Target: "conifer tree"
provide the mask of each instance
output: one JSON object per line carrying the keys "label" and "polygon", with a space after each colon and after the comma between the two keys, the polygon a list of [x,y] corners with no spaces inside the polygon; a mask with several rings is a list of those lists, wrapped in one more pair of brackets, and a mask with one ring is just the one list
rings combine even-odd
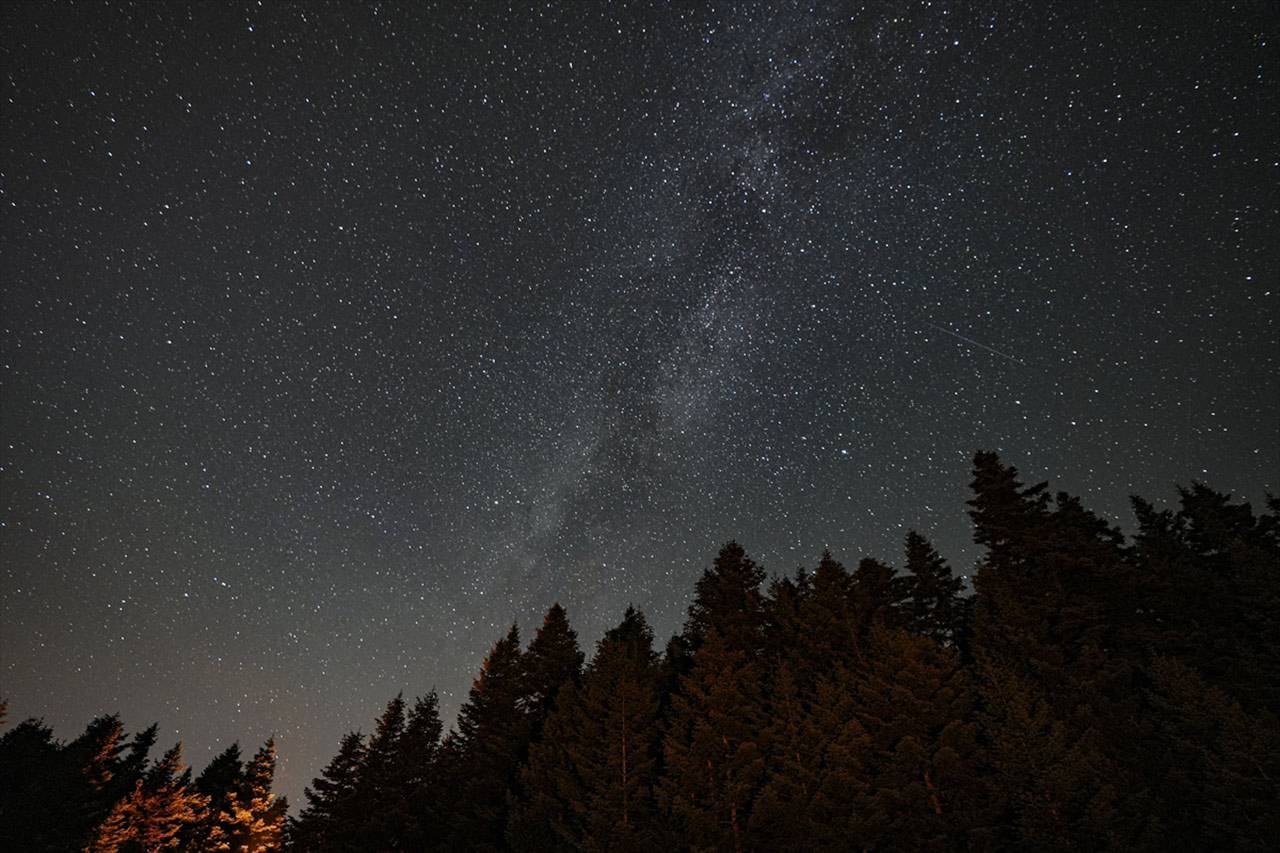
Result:
{"label": "conifer tree", "polygon": [[27,719],[0,736],[0,850],[58,851],[76,849],[79,813],[77,809],[81,793],[78,769],[70,762],[63,747],[53,736],[52,730],[37,719]]}
{"label": "conifer tree", "polygon": [[955,575],[948,564],[925,538],[912,529],[907,535],[905,544],[906,558],[906,590],[909,597],[907,604],[906,626],[911,630],[929,637],[941,644],[951,644],[962,630],[964,578]]}
{"label": "conifer tree", "polygon": [[812,579],[812,593],[803,600],[801,607],[801,619],[791,660],[798,686],[802,694],[810,694],[820,676],[839,664],[850,664],[858,652],[858,625],[854,610],[853,579],[845,567],[831,555],[830,551],[825,549]]}
{"label": "conifer tree", "polygon": [[1055,713],[1055,708],[1037,684],[999,666],[989,665],[983,668],[980,718],[983,740],[982,755],[984,783],[989,789],[988,801],[996,810],[989,823],[994,828],[989,842],[997,849],[1028,849],[1051,851],[1071,851],[1083,849],[1128,849],[1115,824],[1118,786],[1125,784],[1119,770],[1100,749],[1093,728],[1070,725]]}
{"label": "conifer tree", "polygon": [[967,846],[969,830],[983,821],[977,803],[977,728],[971,716],[975,699],[957,652],[926,637],[880,625],[872,628],[866,661],[852,673],[853,713],[866,735],[864,766],[868,788],[856,806],[859,843],[878,849],[944,850]]}
{"label": "conifer tree", "polygon": [[581,672],[583,655],[578,645],[577,636],[570,626],[564,608],[557,602],[547,612],[541,627],[530,644],[523,658],[526,670],[525,707],[531,718],[531,727],[534,737],[540,729],[542,721],[553,705],[557,692],[565,685],[577,682]]}
{"label": "conifer tree", "polygon": [[426,834],[429,828],[438,825],[441,815],[442,792],[439,779],[442,724],[439,714],[437,693],[433,690],[416,700],[409,714],[401,737],[395,772],[396,784],[402,796],[402,812],[393,835],[403,839],[402,849],[413,850],[426,849],[431,841]]}
{"label": "conifer tree", "polygon": [[1110,646],[1106,638],[1108,605],[1094,581],[1106,572],[1106,565],[1123,559],[1114,543],[1100,539],[1097,521],[1080,513],[1064,495],[1059,501],[1068,509],[1055,519],[1042,485],[1023,489],[1013,468],[1002,465],[993,454],[978,454],[975,460],[974,498],[970,501],[976,543],[988,547],[974,580],[978,596],[974,628],[974,648],[981,665],[1002,667],[1031,678],[1069,715],[1074,704],[1087,698],[1078,692],[1082,681],[1098,684],[1099,651]]}
{"label": "conifer tree", "polygon": [[302,853],[340,853],[357,853],[364,848],[359,832],[360,816],[356,808],[356,793],[364,763],[364,737],[356,730],[343,737],[338,753],[304,791],[306,804],[297,818],[289,821],[288,834],[291,848]]}
{"label": "conifer tree", "polygon": [[271,793],[276,757],[274,739],[269,739],[246,766],[239,785],[229,794],[209,836],[208,849],[220,853],[232,851],[236,853],[272,853],[282,848],[287,805],[284,799]]}
{"label": "conifer tree", "polygon": [[1270,512],[1256,517],[1249,503],[1233,503],[1230,497],[1197,483],[1191,488],[1180,488],[1178,512],[1156,513],[1146,501],[1133,499],[1139,523],[1135,558],[1144,581],[1156,589],[1155,602],[1146,608],[1144,625],[1150,637],[1153,622],[1164,632],[1151,640],[1163,654],[1184,658],[1211,683],[1225,690],[1249,709],[1280,708],[1280,566],[1280,513],[1274,498],[1269,503]]}
{"label": "conifer tree", "polygon": [[773,687],[767,700],[768,724],[760,736],[765,768],[764,782],[753,806],[750,821],[751,834],[761,846],[772,849],[786,849],[800,839],[812,837],[811,801],[816,791],[820,761],[813,751],[816,743],[805,703],[790,667],[784,663],[773,677]]}
{"label": "conifer tree", "polygon": [[629,607],[621,624],[604,636],[579,688],[566,688],[546,724],[543,740],[532,745],[528,763],[522,772],[522,799],[512,816],[509,837],[515,849],[617,851],[653,849],[656,835],[653,787],[657,778],[660,667],[652,647],[653,635],[642,614]]}
{"label": "conifer tree", "polygon": [[397,845],[397,832],[403,832],[406,819],[407,805],[405,793],[400,786],[400,759],[401,739],[405,724],[405,703],[401,693],[389,701],[383,713],[378,719],[364,751],[363,764],[355,792],[355,809],[360,816],[361,833],[366,845],[386,849],[394,849]]}
{"label": "conifer tree", "polygon": [[[1117,628],[1116,614],[1143,603],[1124,600],[1125,579],[1129,571],[1121,534],[1064,493],[1051,504],[1042,485],[1024,489],[1014,469],[1003,465],[992,453],[975,456],[974,498],[970,502],[976,541],[987,548],[975,578],[976,599],[973,642],[984,721],[985,747],[1000,795],[1015,810],[1002,821],[1024,835],[1005,843],[1035,843],[1054,850],[1067,845],[1136,845],[1147,832],[1149,796],[1138,776],[1138,763],[1125,755],[1135,749],[1132,690],[1136,662]],[[1052,804],[1049,821],[1040,812],[1044,806],[1026,798],[1031,790]],[[1056,770],[1036,777],[1030,766],[1047,767],[1056,762]],[[1092,791],[1091,798],[1082,802],[1079,791]]]}
{"label": "conifer tree", "polygon": [[111,793],[112,799],[121,798],[133,790],[136,784],[143,776],[146,771],[149,753],[156,743],[159,727],[157,722],[134,734],[116,765],[112,778]]}
{"label": "conifer tree", "polygon": [[813,593],[812,577],[801,566],[793,577],[775,578],[770,582],[764,608],[765,617],[766,654],[769,661],[775,666],[785,662],[794,669],[799,663],[798,658],[805,646],[806,632],[804,614]]}
{"label": "conifer tree", "polygon": [[517,626],[513,625],[507,635],[493,646],[458,715],[457,728],[444,742],[442,775],[447,788],[447,798],[438,837],[446,848],[484,851],[504,849],[509,804],[529,740],[529,721],[524,709],[525,672]]}
{"label": "conifer tree", "polygon": [[123,725],[118,715],[102,715],[89,723],[84,733],[66,747],[66,758],[74,769],[74,775],[68,779],[71,788],[66,794],[71,811],[73,831],[80,844],[87,844],[91,840],[93,831],[106,817],[118,796],[117,776],[121,767],[120,755],[126,748]]}
{"label": "conifer tree", "polygon": [[695,654],[693,668],[674,700],[671,719],[663,744],[666,773],[659,786],[659,798],[671,822],[673,831],[695,848],[741,851],[755,846],[749,831],[752,804],[763,779],[764,769],[760,738],[766,726],[761,666],[745,652],[731,647],[713,627]]}
{"label": "conifer tree", "polygon": [[208,798],[196,792],[191,784],[189,769],[182,763],[180,743],[165,753],[135,785],[134,790],[116,802],[110,814],[98,828],[94,838],[87,849],[93,853],[149,853],[181,849],[183,829],[199,821],[208,803]]}
{"label": "conifer tree", "polygon": [[215,839],[225,833],[218,829],[221,817],[226,810],[232,793],[240,788],[243,781],[244,767],[238,743],[232,743],[209,763],[196,779],[194,785],[196,792],[208,798],[208,806],[202,819],[190,826],[184,828],[181,834],[183,848],[203,852],[212,850]]}
{"label": "conifer tree", "polygon": [[722,547],[711,568],[706,570],[696,583],[694,600],[690,607],[684,633],[686,645],[692,652],[699,648],[712,630],[720,634],[723,644],[753,656],[763,644],[764,602],[760,587],[765,579],[765,572],[751,560],[737,542],[730,542]]}
{"label": "conifer tree", "polygon": [[1162,793],[1157,811],[1159,842],[1174,840],[1184,850],[1271,850],[1280,834],[1280,811],[1276,807],[1280,786],[1280,729],[1274,714],[1266,710],[1251,714],[1224,691],[1206,682],[1192,668],[1174,658],[1156,658],[1149,667],[1150,683],[1146,691],[1151,705],[1147,716],[1154,728],[1145,753],[1149,785]]}
{"label": "conifer tree", "polygon": [[859,843],[856,805],[866,794],[869,784],[865,760],[869,750],[869,739],[856,715],[856,702],[853,690],[854,677],[848,665],[837,664],[819,679],[808,714],[801,721],[804,740],[809,746],[812,780],[807,812],[796,817],[807,834],[806,845],[816,851],[839,851],[862,848]]}
{"label": "conifer tree", "polygon": [[859,637],[865,637],[875,625],[898,626],[903,620],[903,606],[907,593],[907,588],[903,578],[899,577],[893,567],[873,558],[863,558],[853,574],[851,594],[853,605],[853,616]]}

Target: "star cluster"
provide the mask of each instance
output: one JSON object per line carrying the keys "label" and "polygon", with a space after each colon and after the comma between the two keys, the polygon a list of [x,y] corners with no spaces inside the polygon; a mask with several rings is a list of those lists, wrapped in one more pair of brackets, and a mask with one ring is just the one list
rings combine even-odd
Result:
{"label": "star cluster", "polygon": [[819,550],[896,559],[907,527],[920,528],[962,569],[974,561],[963,504],[971,451],[986,447],[1122,522],[1129,492],[1163,500],[1192,477],[1257,500],[1280,485],[1276,294],[1280,216],[1274,9],[1265,5],[914,2],[881,4],[587,4],[23,4],[4,15],[0,193],[3,356],[0,432],[0,687],[14,716],[39,715],[69,736],[96,713],[119,710],[135,728],[157,718],[198,766],[229,741],[280,737],[282,789],[296,797],[349,728],[365,726],[390,695],[440,688],[445,715],[456,709],[487,646],[515,618],[527,629],[559,599],[588,646],[634,602],[663,633],[678,629],[693,581],[722,541],[736,536],[775,573],[813,563]]}

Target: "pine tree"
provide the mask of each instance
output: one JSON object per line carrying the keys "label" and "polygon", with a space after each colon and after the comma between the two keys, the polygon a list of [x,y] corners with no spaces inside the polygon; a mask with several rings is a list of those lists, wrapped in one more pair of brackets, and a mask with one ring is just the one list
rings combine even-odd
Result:
{"label": "pine tree", "polygon": [[365,848],[359,834],[360,815],[356,808],[356,794],[364,763],[365,752],[363,736],[356,730],[343,736],[338,753],[303,792],[307,802],[298,817],[290,821],[288,832],[291,849],[304,853],[349,851],[355,853]]}
{"label": "pine tree", "polygon": [[1247,709],[1280,708],[1280,564],[1280,513],[1273,498],[1268,512],[1256,517],[1249,503],[1233,503],[1230,497],[1196,483],[1191,489],[1179,488],[1179,511],[1156,513],[1147,502],[1133,499],[1139,523],[1135,558],[1141,578],[1156,589],[1144,627],[1155,621],[1164,633],[1147,639],[1162,653],[1185,659],[1211,683],[1225,690]]}
{"label": "pine tree", "polygon": [[763,596],[760,587],[765,579],[765,572],[752,561],[738,543],[730,542],[722,547],[711,568],[705,571],[697,582],[694,600],[690,607],[684,633],[686,645],[692,652],[700,647],[713,629],[728,647],[752,656],[762,647],[765,616]]}
{"label": "pine tree", "polygon": [[825,549],[812,578],[812,592],[801,603],[800,621],[789,660],[801,694],[810,697],[818,679],[837,665],[850,664],[858,653],[860,638],[854,607],[853,578],[844,566]]}
{"label": "pine tree", "polygon": [[528,763],[521,773],[522,800],[512,816],[509,837],[515,849],[617,851],[652,849],[656,837],[654,795],[660,734],[658,718],[661,670],[652,646],[653,634],[641,613],[628,607],[622,623],[604,636],[579,688],[566,688],[546,724],[543,740],[532,745]]}
{"label": "pine tree", "polygon": [[765,619],[766,656],[775,666],[785,662],[794,669],[799,663],[798,658],[805,645],[806,635],[804,615],[813,594],[813,585],[811,577],[802,566],[793,577],[774,578],[770,583],[764,605]]}
{"label": "pine tree", "polygon": [[182,762],[180,742],[155,763],[129,794],[117,801],[109,815],[98,828],[95,837],[87,849],[93,853],[139,853],[180,849],[182,844],[181,831],[201,820],[209,799],[192,788],[189,770]]}
{"label": "pine tree", "polygon": [[863,558],[853,574],[851,594],[853,606],[853,618],[860,638],[865,638],[874,625],[899,626],[903,620],[904,601],[907,595],[907,588],[903,578],[898,577],[894,568],[873,558]]}
{"label": "pine tree", "polygon": [[662,745],[667,771],[659,786],[659,797],[676,833],[696,849],[741,851],[755,846],[749,831],[752,804],[763,779],[764,769],[760,738],[766,726],[762,667],[744,652],[730,647],[713,627],[695,654],[693,670],[682,684],[681,694],[675,697],[670,724]]}
{"label": "pine tree", "polygon": [[982,821],[976,798],[977,728],[972,719],[974,696],[956,651],[925,637],[884,626],[873,627],[866,662],[852,673],[853,714],[867,736],[864,766],[868,788],[856,807],[859,842],[875,849],[945,850],[969,846],[968,832]]}
{"label": "pine tree", "polygon": [[0,736],[0,850],[60,851],[77,848],[79,823],[79,798],[81,794],[79,769],[70,762],[62,744],[55,740],[52,730],[37,719],[27,719]]}
{"label": "pine tree", "polygon": [[751,812],[750,829],[759,846],[770,849],[786,849],[800,839],[813,837],[811,803],[817,788],[819,760],[814,753],[815,741],[807,706],[789,666],[783,663],[773,678],[773,687],[767,699],[768,723],[760,738],[765,766],[765,779]]}
{"label": "pine tree", "polygon": [[948,564],[925,538],[912,529],[907,535],[905,544],[907,577],[906,590],[909,597],[907,605],[906,626],[911,630],[929,637],[941,644],[952,644],[962,631],[964,578],[955,576]]}
{"label": "pine tree", "polygon": [[362,834],[365,845],[382,849],[394,849],[398,846],[397,832],[403,832],[407,819],[407,805],[405,793],[400,786],[400,759],[401,739],[405,724],[405,703],[401,693],[389,701],[383,713],[375,723],[374,729],[364,750],[363,764],[355,792],[355,810],[358,814]]}
{"label": "pine tree", "polygon": [[513,625],[508,634],[494,645],[470,691],[468,700],[459,711],[456,731],[447,738],[442,748],[442,776],[448,792],[441,827],[429,830],[447,849],[503,850],[509,805],[529,741],[529,721],[524,709],[525,672],[517,626]]}
{"label": "pine tree", "polygon": [[584,657],[578,645],[577,636],[570,626],[564,609],[557,602],[546,613],[542,627],[538,631],[523,658],[526,670],[525,707],[531,718],[531,729],[535,737],[554,702],[558,691],[565,685],[578,682]]}
{"label": "pine tree", "polygon": [[216,852],[231,851],[238,853],[272,853],[282,848],[287,802],[271,793],[276,757],[274,739],[269,739],[246,766],[239,786],[230,793],[209,837],[209,849]]}
{"label": "pine tree", "polygon": [[1150,705],[1147,716],[1155,725],[1145,753],[1149,784],[1161,792],[1158,816],[1164,847],[1201,850],[1271,850],[1280,834],[1280,811],[1276,807],[1280,793],[1280,725],[1269,710],[1251,714],[1225,692],[1211,685],[1185,664],[1172,658],[1156,658],[1149,667],[1150,684],[1146,691]]}
{"label": "pine tree", "polygon": [[65,757],[75,769],[75,775],[67,780],[72,784],[66,795],[72,814],[68,816],[79,844],[84,845],[91,841],[94,829],[105,819],[119,795],[117,776],[121,769],[121,754],[126,748],[123,725],[118,715],[103,715],[90,722],[84,733],[65,748]]}
{"label": "pine tree", "polygon": [[202,819],[193,825],[185,828],[181,834],[183,848],[202,852],[212,850],[216,839],[226,833],[219,828],[221,817],[227,809],[231,795],[243,785],[244,768],[238,743],[232,743],[209,763],[197,778],[194,784],[196,792],[208,798],[208,806]]}
{"label": "pine tree", "polygon": [[438,696],[434,690],[416,700],[410,712],[401,738],[395,771],[396,784],[402,796],[402,813],[395,833],[396,837],[404,839],[400,849],[414,850],[427,849],[430,841],[426,832],[440,821],[443,796],[439,778],[442,725],[438,708]]}

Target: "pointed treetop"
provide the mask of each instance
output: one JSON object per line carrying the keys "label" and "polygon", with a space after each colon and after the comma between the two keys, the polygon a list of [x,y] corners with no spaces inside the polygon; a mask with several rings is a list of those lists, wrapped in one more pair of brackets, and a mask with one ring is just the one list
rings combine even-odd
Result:
{"label": "pointed treetop", "polygon": [[745,550],[735,541],[730,541],[722,547],[711,568],[706,570],[697,582],[695,598],[690,607],[685,629],[685,640],[689,647],[696,650],[712,630],[719,632],[726,643],[735,648],[753,652],[761,645],[764,621],[763,598],[760,588],[766,576],[765,571],[746,555]]}

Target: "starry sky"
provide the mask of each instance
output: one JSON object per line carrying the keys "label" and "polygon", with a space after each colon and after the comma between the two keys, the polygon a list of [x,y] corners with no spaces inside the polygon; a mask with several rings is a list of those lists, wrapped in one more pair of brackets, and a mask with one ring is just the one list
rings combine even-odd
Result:
{"label": "starry sky", "polygon": [[1255,501],[1280,488],[1278,102],[1275,4],[936,2],[706,5],[22,3],[0,20],[0,329],[0,688],[17,720],[35,714],[70,738],[96,713],[119,711],[132,730],[159,719],[162,742],[182,738],[196,768],[235,738],[251,748],[275,732],[282,753],[277,786],[296,800],[350,727],[366,729],[390,695],[438,689],[451,719],[487,647],[515,618],[528,638],[551,602],[563,602],[587,649],[634,602],[663,636],[679,628],[694,581],[723,541],[736,537],[773,573],[813,564],[825,545],[849,564],[868,554],[896,561],[908,526],[924,531],[962,572],[976,559],[964,506],[972,451],[984,447],[1121,522],[1133,491],[1163,502],[1193,478]]}

